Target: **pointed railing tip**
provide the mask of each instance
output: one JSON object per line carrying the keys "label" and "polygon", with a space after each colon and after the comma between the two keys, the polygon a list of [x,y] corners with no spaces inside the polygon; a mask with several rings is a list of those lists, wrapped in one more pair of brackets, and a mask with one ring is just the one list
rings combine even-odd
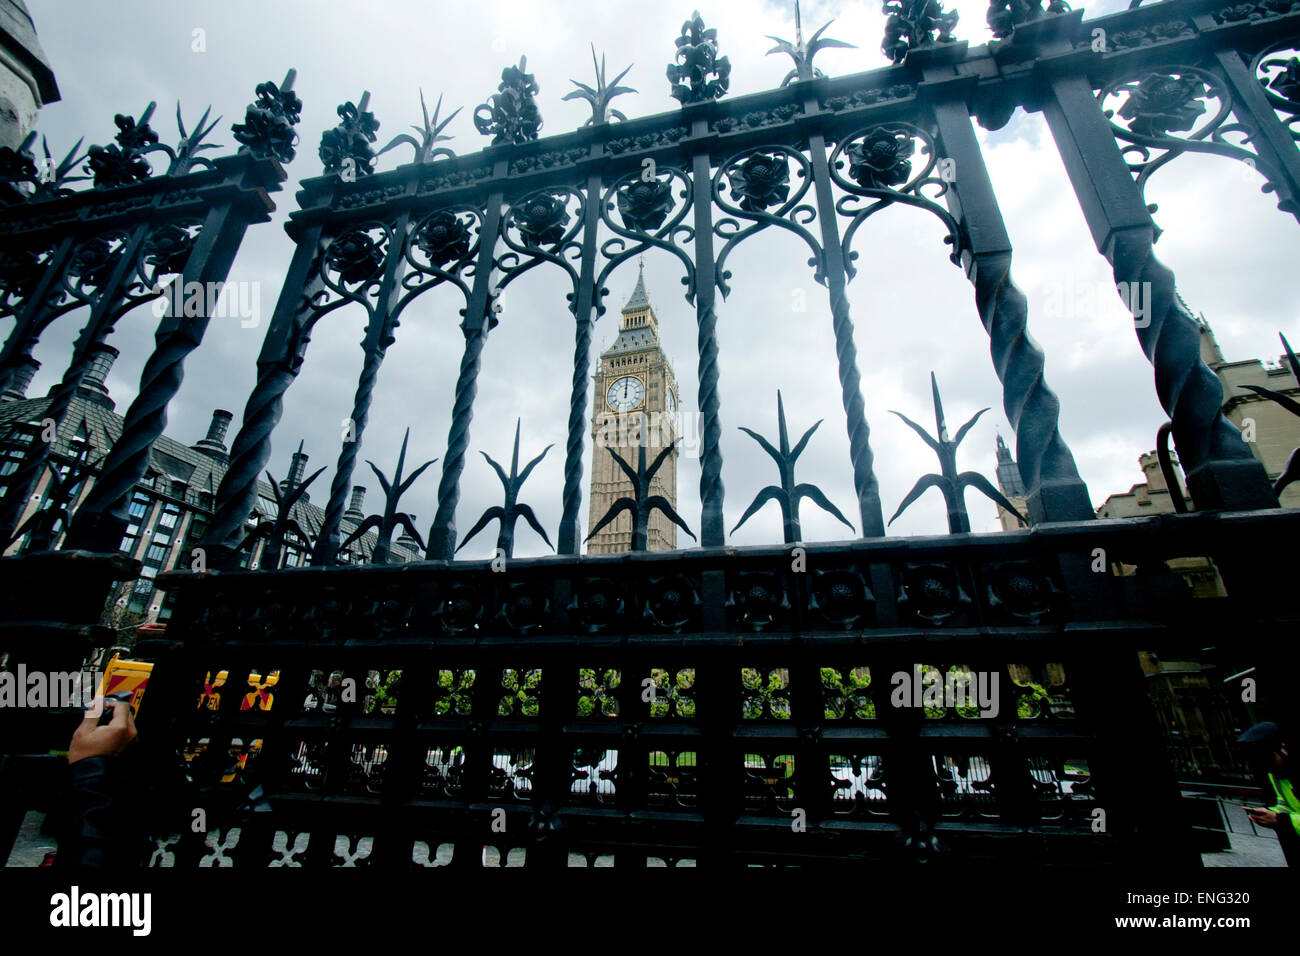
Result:
{"label": "pointed railing tip", "polygon": [[777,464],[781,484],[763,487],[732,530],[732,534],[769,501],[776,501],[781,509],[786,543],[793,543],[802,540],[798,505],[805,496],[856,533],[856,529],[817,486],[805,483],[797,484],[794,479],[794,466],[822,421],[818,421],[805,432],[792,451],[789,445],[788,430],[781,392],[778,388],[778,436],[779,448],[775,448],[759,434],[742,426],[738,429],[751,436]]}
{"label": "pointed railing tip", "polygon": [[948,510],[950,533],[965,533],[970,531],[969,517],[964,504],[964,489],[971,486],[1014,515],[1025,525],[1028,521],[993,484],[977,472],[956,472],[956,450],[969,431],[988,408],[981,409],[959,428],[955,437],[949,441],[936,376],[931,372],[932,392],[936,422],[937,439],[916,423],[900,412],[890,410],[921,437],[938,456],[941,467],[941,473],[921,476],[888,522],[890,526],[913,503],[931,487],[939,488],[944,497]]}
{"label": "pointed railing tip", "polygon": [[835,20],[830,20],[815,32],[811,40],[805,45],[802,29],[801,14],[797,1],[795,7],[795,40],[793,44],[783,38],[772,35],[766,35],[768,39],[774,40],[777,45],[768,51],[766,55],[781,53],[789,54],[796,67],[785,77],[780,85],[784,87],[794,80],[804,81],[826,76],[821,70],[815,67],[813,62],[817,53],[826,48],[843,48],[856,49],[857,45],[831,38],[821,38],[823,34]]}
{"label": "pointed railing tip", "polygon": [[571,91],[561,98],[565,101],[579,99],[587,101],[591,108],[592,115],[583,126],[595,126],[608,122],[610,117],[623,121],[628,118],[621,111],[610,109],[610,103],[616,96],[638,92],[634,88],[618,85],[632,68],[632,63],[616,76],[612,82],[606,82],[606,58],[603,52],[598,62],[593,42],[591,50],[596,83],[593,87],[576,80],[570,80],[578,89]]}
{"label": "pointed railing tip", "polygon": [[502,506],[488,508],[462,540],[456,549],[457,553],[493,520],[498,520],[500,525],[496,549],[506,558],[513,557],[514,525],[521,517],[539,534],[549,547],[554,547],[531,507],[518,501],[519,492],[534,468],[554,446],[550,444],[524,467],[522,472],[518,470],[521,426],[521,420],[517,419],[513,445],[511,468],[508,476],[500,465],[485,452],[479,451],[494,470],[502,484],[504,492],[504,502]]}
{"label": "pointed railing tip", "polygon": [[368,108],[371,93],[364,90],[358,105],[349,101],[339,105],[336,110],[340,120],[338,124],[322,133],[318,154],[326,173],[339,173],[348,181],[372,174],[376,153],[370,144],[375,143],[380,125]]}
{"label": "pointed railing tip", "polygon": [[442,133],[461,111],[460,106],[444,119],[440,118],[443,99],[443,94],[439,94],[432,119],[430,118],[422,88],[419,93],[423,125],[410,127],[420,136],[419,140],[406,133],[399,134],[385,146],[376,152],[376,157],[382,155],[400,144],[410,145],[414,152],[413,162],[422,163],[438,158],[454,158],[456,154],[450,148],[436,146],[441,142],[448,142],[455,137]]}
{"label": "pointed railing tip", "polygon": [[281,554],[291,534],[297,539],[304,552],[310,552],[313,539],[293,516],[294,510],[311,485],[326,469],[322,467],[307,477],[293,484],[297,462],[303,455],[304,443],[301,439],[297,451],[292,457],[283,488],[270,471],[265,472],[276,508],[275,518],[261,517],[251,532],[234,548],[236,553],[248,548],[250,555],[258,538],[266,538],[257,570],[276,570],[279,566]]}
{"label": "pointed railing tip", "polygon": [[391,480],[370,460],[365,461],[379,481],[385,500],[383,513],[368,515],[339,547],[341,553],[371,530],[375,530],[377,535],[376,543],[371,556],[371,563],[388,564],[393,531],[400,527],[417,542],[421,551],[427,551],[424,541],[415,527],[413,516],[407,513],[397,511],[398,502],[425,470],[439,459],[428,460],[404,478],[404,471],[410,431],[409,426],[405,431],[395,471]]}
{"label": "pointed railing tip", "polygon": [[653,478],[680,442],[680,437],[661,450],[651,465],[646,465],[646,443],[638,443],[638,463],[635,469],[609,446],[605,448],[632,483],[634,495],[618,498],[583,541],[587,542],[612,522],[624,511],[628,511],[633,519],[631,551],[648,551],[648,521],[653,511],[659,511],[694,540],[699,540],[665,497],[649,493]]}
{"label": "pointed railing tip", "polygon": [[[1275,495],[1280,496],[1283,490],[1292,484],[1300,481],[1300,447],[1297,447],[1291,454],[1279,477],[1274,481],[1273,490]],[[1300,403],[1279,391],[1256,385],[1243,385],[1242,387],[1274,403],[1294,415],[1300,416]],[[1285,358],[1294,378],[1300,383],[1300,362],[1284,334],[1279,333],[1285,352]]]}

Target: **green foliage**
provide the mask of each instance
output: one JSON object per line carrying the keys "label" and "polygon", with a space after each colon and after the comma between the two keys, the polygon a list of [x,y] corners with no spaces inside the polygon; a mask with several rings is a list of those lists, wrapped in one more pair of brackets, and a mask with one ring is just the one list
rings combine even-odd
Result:
{"label": "green foliage", "polygon": [[620,670],[612,669],[598,670],[590,668],[579,668],[579,690],[580,694],[577,704],[577,714],[584,717],[597,716],[616,717],[619,713],[617,690],[621,682]]}
{"label": "green foliage", "polygon": [[788,698],[789,688],[789,674],[786,668],[778,668],[770,670],[765,678],[759,670],[751,668],[742,668],[741,673],[742,686],[745,691],[742,709],[743,719],[759,719],[763,717],[765,709],[773,719],[788,720],[791,716],[791,706]]}
{"label": "green foliage", "polygon": [[540,686],[542,674],[541,669],[523,670],[503,669],[501,680],[501,688],[508,693],[500,698],[498,713],[501,717],[514,714],[515,704],[519,703],[519,712],[524,717],[537,717],[540,713]]}
{"label": "green foliage", "polygon": [[[1024,719],[1034,719],[1040,717],[1049,709],[1054,687],[1058,695],[1065,684],[1065,670],[1063,664],[1052,662],[1042,664],[1041,671],[1042,680],[1035,679],[1034,669],[1025,664],[1015,663],[1008,665],[1008,672],[1014,685],[1022,691],[1017,696],[1017,717]],[[1067,710],[1060,715],[1067,717],[1072,716],[1072,711]]]}
{"label": "green foliage", "polygon": [[461,671],[445,670],[437,670],[437,688],[434,709],[435,716],[453,713],[460,716],[466,716],[471,713],[472,703],[472,691],[476,676],[475,670],[469,669]]}
{"label": "green foliage", "polygon": [[838,668],[822,667],[820,673],[823,690],[825,719],[839,720],[849,716],[855,719],[874,719],[876,715],[875,701],[870,696],[871,677],[870,668],[858,666],[842,673]]}
{"label": "green foliage", "polygon": [[653,668],[650,673],[655,692],[649,708],[651,716],[657,718],[671,716],[675,708],[676,717],[693,718],[696,712],[696,703],[690,695],[694,688],[695,668],[685,668],[675,672],[663,669]]}
{"label": "green foliage", "polygon": [[402,676],[403,670],[397,669],[388,672],[388,676],[381,683],[377,682],[378,672],[374,672],[377,683],[372,687],[373,693],[367,696],[364,703],[363,712],[367,714],[373,713],[377,709],[384,714],[391,714],[396,712],[398,693]]}

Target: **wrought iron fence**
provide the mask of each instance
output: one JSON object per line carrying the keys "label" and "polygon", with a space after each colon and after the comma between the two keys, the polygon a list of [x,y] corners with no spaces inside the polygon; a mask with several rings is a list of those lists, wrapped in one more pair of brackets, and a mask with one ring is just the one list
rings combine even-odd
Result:
{"label": "wrought iron fence", "polygon": [[[1285,212],[1299,218],[1300,8],[1288,1],[1166,0],[1088,21],[1058,1],[990,7],[991,43],[975,47],[953,37],[956,18],[933,3],[891,2],[884,46],[892,67],[827,78],[812,63],[826,36],[777,44],[795,67],[776,90],[726,100],[731,67],[698,14],[684,24],[669,76],[679,111],[626,121],[611,105],[623,75],[574,91],[593,106],[588,126],[541,140],[537,85],[521,59],[473,118],[493,145],[468,156],[447,149],[441,110],[380,151],[368,96],[342,105],[318,149],[325,175],[304,179],[287,228],[295,247],[201,549],[208,571],[167,578],[179,599],[157,666],[143,727],[182,756],[219,822],[210,833],[160,843],[153,862],[411,864],[479,864],[482,844],[544,864],[568,859],[755,861],[1013,853],[1028,861],[1108,861],[1160,852],[1186,859],[1176,827],[1144,811],[1178,796],[1154,741],[1134,653],[1141,640],[1188,641],[1211,625],[1279,635],[1294,625],[1277,559],[1258,542],[1294,540],[1296,513],[1281,511],[1264,469],[1222,413],[1219,382],[1200,359],[1198,328],[1152,250],[1159,232],[1142,192],[1152,174],[1187,151],[1251,163]],[[53,317],[85,304],[92,315],[50,408],[59,413],[118,316],[158,290],[159,277],[221,282],[246,225],[263,220],[292,148],[299,107],[286,84],[264,84],[237,135],[245,148],[213,162],[197,157],[203,128],[185,136],[165,176],[148,179],[143,156],[159,147],[147,121],[119,117],[119,144],[89,153],[97,189],[72,193],[25,170],[0,220],[4,308],[19,319],[0,361],[7,382]],[[1057,424],[1059,407],[1028,331],[1028,302],[1011,278],[1012,247],[972,125],[1001,128],[1017,107],[1044,113],[1099,251],[1108,258],[1154,378],[1198,513],[1138,522],[1099,521]],[[994,490],[980,475],[958,474],[935,387],[937,436],[915,426],[942,462],[915,490],[944,489],[953,535],[936,539],[887,539],[858,368],[848,292],[858,235],[891,205],[938,217],[952,261],[969,277],[1015,439],[1032,531],[970,536],[961,489]],[[837,546],[789,548],[726,549],[716,298],[730,291],[729,258],[744,239],[773,228],[797,237],[830,306],[861,538]],[[578,556],[592,329],[614,270],[654,248],[675,257],[696,317],[703,436],[698,547],[670,555]],[[458,503],[483,349],[499,320],[502,290],[535,267],[564,272],[575,341],[557,558],[511,561],[505,571],[455,559]],[[376,383],[406,308],[438,285],[459,292],[464,341],[426,562],[402,567],[338,568],[343,517]],[[284,403],[321,319],[348,305],[367,312],[362,369],[309,570],[232,571]],[[120,437],[71,520],[65,550],[107,554],[122,540],[128,500],[207,321],[168,313]],[[937,675],[995,675],[1017,702],[989,721],[888,702],[890,681]],[[1191,555],[1213,558],[1230,597],[1194,607],[1168,587],[1167,559]],[[776,487],[793,545],[801,496],[840,512],[812,485],[796,485],[783,416]],[[33,444],[5,488],[0,525],[12,534],[48,451]],[[405,448],[374,527],[419,536],[400,506]],[[518,445],[497,517],[507,555],[520,504]],[[1269,637],[1260,650],[1271,687],[1280,687],[1293,652]],[[653,507],[644,460],[627,467],[639,527]],[[96,585],[86,583],[59,632],[86,625]],[[378,172],[379,155],[408,145],[413,162]],[[1118,561],[1141,569],[1130,579],[1109,573]],[[51,587],[33,570],[24,585]]]}

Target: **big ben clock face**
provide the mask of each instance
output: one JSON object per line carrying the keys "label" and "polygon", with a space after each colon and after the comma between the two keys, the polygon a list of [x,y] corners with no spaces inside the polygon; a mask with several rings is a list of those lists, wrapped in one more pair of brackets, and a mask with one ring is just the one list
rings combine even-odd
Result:
{"label": "big ben clock face", "polygon": [[613,411],[624,412],[636,408],[641,404],[645,393],[644,383],[638,378],[631,376],[625,376],[613,382],[607,392],[607,404]]}
{"label": "big ben clock face", "polygon": [[670,419],[675,418],[676,409],[677,405],[675,396],[672,389],[666,389],[665,398],[665,404],[667,415]]}

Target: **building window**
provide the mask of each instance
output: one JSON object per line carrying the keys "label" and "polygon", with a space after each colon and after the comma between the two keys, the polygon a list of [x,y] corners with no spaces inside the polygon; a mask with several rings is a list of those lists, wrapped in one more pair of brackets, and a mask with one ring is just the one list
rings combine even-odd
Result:
{"label": "building window", "polygon": [[128,525],[121,543],[119,550],[128,554],[132,554],[138,542],[142,525],[151,503],[150,497],[137,489],[134,493],[128,509]]}

